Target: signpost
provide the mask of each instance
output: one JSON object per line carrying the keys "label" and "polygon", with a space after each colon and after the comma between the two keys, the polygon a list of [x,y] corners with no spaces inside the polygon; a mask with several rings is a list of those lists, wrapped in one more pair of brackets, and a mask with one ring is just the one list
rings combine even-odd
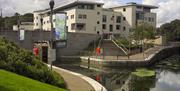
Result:
{"label": "signpost", "polygon": [[[56,49],[58,48],[62,48],[66,47],[67,43],[67,38],[66,23],[66,13],[62,12],[60,13],[56,13],[55,16],[55,27],[54,25],[55,31],[55,40],[53,40],[52,46],[54,47],[47,49],[49,50],[48,53],[48,58],[49,62],[48,63],[52,64],[52,62],[56,60]],[[52,66],[51,64],[51,68],[52,70]]]}
{"label": "signpost", "polygon": [[25,36],[25,30],[20,30],[19,38],[22,42],[24,40]]}

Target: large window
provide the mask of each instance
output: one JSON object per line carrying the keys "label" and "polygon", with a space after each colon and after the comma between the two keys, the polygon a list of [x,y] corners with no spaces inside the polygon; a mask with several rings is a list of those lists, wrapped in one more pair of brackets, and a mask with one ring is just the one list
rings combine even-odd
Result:
{"label": "large window", "polygon": [[78,9],[85,9],[85,5],[78,5]]}
{"label": "large window", "polygon": [[80,31],[83,30],[85,30],[85,24],[83,23],[77,23],[76,25],[76,29]]}
{"label": "large window", "polygon": [[86,25],[83,23],[72,23],[71,26],[71,30],[79,30],[80,31],[85,30]]}
{"label": "large window", "polygon": [[105,15],[103,15],[102,20],[102,22],[106,22],[107,20],[107,16]]}
{"label": "large window", "polygon": [[74,15],[71,15],[71,19],[74,19]]}
{"label": "large window", "polygon": [[113,25],[109,25],[109,31],[112,32],[113,30]]}
{"label": "large window", "polygon": [[78,5],[78,9],[90,9],[90,10],[94,9],[94,5]]}
{"label": "large window", "polygon": [[78,17],[80,19],[86,19],[87,17],[87,15],[83,14],[79,14]]}
{"label": "large window", "polygon": [[116,30],[120,30],[121,26],[120,28],[120,25],[116,25]]}
{"label": "large window", "polygon": [[121,23],[121,16],[117,16],[116,21],[117,23]]}
{"label": "large window", "polygon": [[94,5],[86,5],[87,9],[94,9]]}

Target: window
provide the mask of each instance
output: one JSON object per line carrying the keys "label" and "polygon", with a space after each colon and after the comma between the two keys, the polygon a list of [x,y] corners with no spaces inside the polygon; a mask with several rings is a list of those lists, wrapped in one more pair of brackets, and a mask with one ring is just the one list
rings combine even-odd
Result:
{"label": "window", "polygon": [[38,19],[38,16],[36,16],[36,19]]}
{"label": "window", "polygon": [[85,6],[83,5],[78,5],[78,9],[85,9]]}
{"label": "window", "polygon": [[80,30],[85,30],[85,24],[83,23],[72,23],[71,26],[71,30],[77,30],[82,31]]}
{"label": "window", "polygon": [[116,21],[117,23],[121,23],[121,16],[117,16]]}
{"label": "window", "polygon": [[67,21],[69,17],[67,15],[66,17]]}
{"label": "window", "polygon": [[80,14],[78,16],[79,19],[86,19],[88,17],[86,15]]}
{"label": "window", "polygon": [[107,16],[105,15],[103,15],[102,20],[102,22],[106,22],[107,20]]}
{"label": "window", "polygon": [[108,31],[112,32],[113,30],[113,25],[110,25],[109,28],[110,30]]}
{"label": "window", "polygon": [[87,19],[87,15],[83,15],[83,19]]}
{"label": "window", "polygon": [[151,18],[149,17],[148,21],[151,22]]}
{"label": "window", "polygon": [[97,24],[100,24],[99,20],[98,22],[97,20]]}
{"label": "window", "polygon": [[94,5],[86,5],[87,9],[92,9],[90,10],[94,9]]}
{"label": "window", "polygon": [[68,26],[66,26],[66,30],[68,31]]}
{"label": "window", "polygon": [[76,29],[79,30],[85,30],[85,24],[83,23],[77,23],[76,25]]}
{"label": "window", "polygon": [[123,8],[124,13],[126,10],[126,8]]}
{"label": "window", "polygon": [[123,28],[124,32],[126,29],[125,25]]}
{"label": "window", "polygon": [[120,30],[120,25],[116,25],[116,30]]}
{"label": "window", "polygon": [[97,12],[97,15],[101,14],[99,13],[101,12]]}
{"label": "window", "polygon": [[72,24],[71,25],[71,30],[75,30],[75,23],[74,23]]}
{"label": "window", "polygon": [[106,24],[102,24],[102,29],[106,29]]}
{"label": "window", "polygon": [[46,24],[45,20],[44,23],[45,24]]}
{"label": "window", "polygon": [[83,17],[82,13],[81,15],[80,13],[78,16],[79,19],[82,19]]}
{"label": "window", "polygon": [[97,7],[101,7],[101,5],[97,5]]}
{"label": "window", "polygon": [[49,23],[49,21],[46,22]]}
{"label": "window", "polygon": [[71,19],[74,19],[74,15],[71,15]]}
{"label": "window", "polygon": [[126,21],[126,17],[123,17],[123,20]]}
{"label": "window", "polygon": [[38,26],[38,23],[36,23],[36,26]]}
{"label": "window", "polygon": [[151,22],[154,22],[154,18],[150,19],[153,21]]}

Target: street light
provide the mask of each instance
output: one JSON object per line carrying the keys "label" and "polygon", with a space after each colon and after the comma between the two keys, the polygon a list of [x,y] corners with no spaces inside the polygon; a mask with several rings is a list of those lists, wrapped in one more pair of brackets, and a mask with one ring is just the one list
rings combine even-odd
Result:
{"label": "street light", "polygon": [[3,29],[2,30],[3,25],[3,21],[2,12],[2,8],[0,9],[1,11],[1,22],[0,22],[1,24],[0,28],[1,26],[1,32]]}
{"label": "street light", "polygon": [[[53,48],[53,40],[52,36],[53,32],[53,23],[52,18],[54,5],[54,0],[51,0],[49,3],[50,8],[51,12],[50,16],[51,28],[50,37],[51,39],[50,44],[52,50]],[[51,71],[52,69],[52,59],[50,65],[51,63]]]}

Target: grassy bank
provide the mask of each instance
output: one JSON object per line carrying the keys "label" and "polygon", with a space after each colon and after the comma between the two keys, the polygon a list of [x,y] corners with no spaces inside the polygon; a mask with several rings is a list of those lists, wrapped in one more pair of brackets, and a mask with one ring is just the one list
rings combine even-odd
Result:
{"label": "grassy bank", "polygon": [[54,86],[39,82],[35,80],[30,79],[16,74],[3,70],[0,70],[0,91],[67,91],[67,90],[59,88]]}

